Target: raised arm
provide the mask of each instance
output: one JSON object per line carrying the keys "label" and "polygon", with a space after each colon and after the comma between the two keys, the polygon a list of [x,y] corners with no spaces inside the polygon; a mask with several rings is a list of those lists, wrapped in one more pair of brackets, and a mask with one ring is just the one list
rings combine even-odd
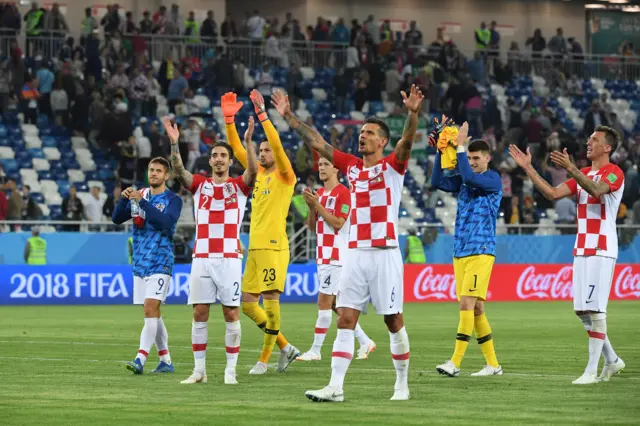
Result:
{"label": "raised arm", "polygon": [[457,174],[455,175],[446,177],[444,176],[441,164],[441,155],[439,151],[438,151],[435,158],[434,165],[431,178],[431,186],[434,188],[439,189],[446,192],[459,192],[460,188],[462,184],[462,180],[461,176]]}
{"label": "raised arm", "polygon": [[401,138],[396,145],[395,150],[397,159],[402,162],[409,160],[418,124],[419,118],[418,114],[420,110],[424,97],[422,93],[416,85],[412,85],[409,96],[403,91],[401,93],[404,105],[408,108],[408,115],[406,120]]}
{"label": "raised arm", "polygon": [[555,187],[553,187],[540,176],[531,163],[531,155],[528,147],[525,155],[516,145],[509,145],[509,151],[511,156],[530,178],[535,186],[547,200],[555,200],[570,196],[574,193],[565,182]]}
{"label": "raised arm", "polygon": [[294,131],[296,132],[309,148],[316,151],[325,158],[333,163],[334,148],[328,143],[324,139],[319,133],[299,120],[293,113],[287,96],[278,89],[272,95],[271,103]]}
{"label": "raised arm", "polygon": [[254,145],[252,139],[255,123],[253,117],[249,117],[248,127],[245,133],[244,138],[246,145],[246,151],[247,155],[246,160],[247,166],[243,175],[243,181],[247,187],[253,187],[255,182],[258,171],[258,165],[256,155],[256,150]]}
{"label": "raised arm", "polygon": [[498,192],[502,190],[502,183],[500,177],[495,173],[484,173],[478,174],[474,172],[469,163],[465,146],[470,138],[467,137],[468,133],[468,123],[464,122],[460,128],[457,137],[457,167],[464,184],[489,192]]}
{"label": "raised arm", "polygon": [[242,143],[235,124],[235,116],[242,107],[244,102],[237,101],[236,93],[228,92],[221,97],[221,106],[224,117],[227,139],[234,152],[234,156],[245,169],[247,169],[247,153]]}
{"label": "raised arm", "polygon": [[290,160],[287,156],[277,131],[268,117],[266,110],[265,102],[263,97],[258,90],[254,89],[250,94],[250,98],[254,105],[256,113],[266,134],[267,140],[273,153],[277,171],[282,179],[286,182],[291,184],[295,183],[296,179]]}
{"label": "raised arm", "polygon": [[576,183],[590,195],[595,198],[599,198],[603,195],[609,193],[612,189],[608,183],[603,179],[596,182],[581,172],[571,161],[566,148],[561,152],[555,151],[550,154],[550,158],[553,163],[567,170],[568,174],[574,179]]}
{"label": "raised arm", "polygon": [[176,124],[172,124],[168,117],[165,117],[163,121],[165,130],[171,145],[171,161],[173,172],[175,177],[184,187],[189,188],[193,182],[193,175],[185,169],[183,162],[180,155],[178,143],[179,137],[179,132]]}

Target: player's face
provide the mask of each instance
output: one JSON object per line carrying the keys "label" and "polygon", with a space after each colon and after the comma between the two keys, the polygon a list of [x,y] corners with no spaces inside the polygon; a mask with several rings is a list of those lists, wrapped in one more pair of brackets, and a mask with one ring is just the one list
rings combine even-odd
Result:
{"label": "player's face", "polygon": [[336,176],[338,170],[325,158],[320,158],[318,162],[319,173],[319,177],[322,182],[326,182]]}
{"label": "player's face", "polygon": [[358,152],[364,155],[370,155],[382,150],[388,141],[388,139],[382,136],[382,132],[379,125],[372,123],[367,123],[360,129]]}
{"label": "player's face", "polygon": [[209,163],[212,168],[214,174],[219,175],[223,175],[227,173],[232,161],[229,154],[228,150],[222,146],[218,146],[212,150],[210,158]]}
{"label": "player's face", "polygon": [[162,164],[156,163],[150,163],[148,169],[148,179],[150,187],[155,188],[162,186],[169,178],[169,172]]}
{"label": "player's face", "polygon": [[611,149],[611,146],[606,143],[605,134],[604,132],[594,132],[590,137],[587,143],[587,158],[592,161],[602,156],[608,156]]}
{"label": "player's face", "polygon": [[263,168],[267,169],[273,166],[274,160],[273,152],[268,142],[265,141],[260,144],[259,155],[259,163]]}
{"label": "player's face", "polygon": [[487,152],[478,151],[476,152],[468,152],[468,159],[471,167],[475,173],[482,173],[488,170],[488,165],[490,160],[490,156]]}

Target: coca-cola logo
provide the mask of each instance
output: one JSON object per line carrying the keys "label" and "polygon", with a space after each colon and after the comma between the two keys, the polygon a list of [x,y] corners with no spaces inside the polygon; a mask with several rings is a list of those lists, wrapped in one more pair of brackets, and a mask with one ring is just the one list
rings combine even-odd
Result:
{"label": "coca-cola logo", "polygon": [[456,293],[455,279],[453,274],[434,274],[433,268],[430,266],[426,266],[418,275],[414,284],[414,297],[419,301],[432,299],[443,300],[457,300]]}
{"label": "coca-cola logo", "polygon": [[517,294],[519,299],[529,299],[533,298],[544,299],[569,299],[573,297],[572,286],[572,266],[565,266],[555,273],[536,273],[536,266],[528,266],[522,273],[519,278],[517,284]]}
{"label": "coca-cola logo", "polygon": [[625,266],[617,276],[615,284],[615,293],[618,298],[626,298],[631,297],[640,298],[640,273],[634,274],[631,266]]}

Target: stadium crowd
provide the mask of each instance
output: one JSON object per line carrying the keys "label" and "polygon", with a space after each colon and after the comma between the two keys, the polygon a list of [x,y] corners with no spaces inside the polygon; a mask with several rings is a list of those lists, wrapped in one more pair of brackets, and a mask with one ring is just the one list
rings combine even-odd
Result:
{"label": "stadium crowd", "polygon": [[[107,14],[98,21],[87,8],[80,38],[67,37],[69,26],[55,4],[50,11],[35,5],[23,18],[14,4],[0,5],[1,37],[4,55],[0,64],[0,111],[5,121],[20,111],[26,123],[34,123],[43,115],[56,126],[70,128],[117,164],[116,185],[109,197],[92,187],[92,203],[84,206],[72,188],[62,206],[66,219],[98,222],[110,215],[123,187],[143,183],[150,158],[169,155],[169,142],[157,120],[159,95],[166,98],[169,113],[181,123],[181,151],[191,172],[210,174],[206,147],[224,137],[195,100],[198,94],[210,97],[213,106],[222,94],[231,89],[244,96],[255,87],[268,99],[276,83],[275,72],[284,73],[287,91],[295,105],[308,96],[303,86],[302,67],[326,67],[335,69],[327,99],[336,115],[365,110],[367,104],[386,101],[401,106],[400,92],[416,82],[425,94],[425,119],[444,112],[458,123],[469,120],[472,136],[488,141],[493,150],[492,167],[500,172],[503,184],[502,207],[506,223],[535,225],[541,212],[554,206],[541,195],[508,156],[509,143],[532,149],[539,172],[556,186],[567,178],[565,171],[550,164],[548,152],[566,148],[580,167],[586,164],[585,143],[596,124],[608,124],[624,136],[613,160],[625,170],[627,182],[618,220],[640,223],[640,177],[636,169],[640,161],[640,136],[624,128],[605,95],[592,103],[585,115],[583,129],[568,129],[548,105],[555,97],[580,95],[585,51],[574,38],[565,38],[562,28],[547,42],[539,29],[525,42],[526,53],[513,41],[504,60],[497,25],[481,23],[473,35],[477,50],[465,56],[440,27],[430,45],[414,21],[404,33],[393,31],[388,21],[379,26],[373,15],[361,22],[354,20],[349,28],[342,18],[334,23],[319,17],[315,25],[305,25],[289,13],[284,22],[261,15],[257,10],[238,21],[227,15],[219,26],[212,11],[199,23],[191,11],[184,15],[177,4],[146,12],[137,21],[130,11],[122,15],[118,5],[109,5]],[[29,194],[29,187],[7,179],[0,163],[0,220],[36,220],[42,216]],[[490,90],[492,82],[507,87],[519,76],[533,73],[544,77],[550,90],[543,96],[534,89],[526,100],[509,96],[507,109],[502,112]],[[301,143],[288,151],[301,186],[315,186],[316,157]],[[357,126],[323,126],[319,130],[336,148],[357,154]],[[575,202],[567,199],[555,203],[559,223],[575,224]],[[185,199],[182,220],[192,221],[190,197],[182,190]],[[24,55],[16,37],[21,31],[26,37]],[[633,45],[623,55],[633,56]],[[430,174],[427,169],[425,187]]]}

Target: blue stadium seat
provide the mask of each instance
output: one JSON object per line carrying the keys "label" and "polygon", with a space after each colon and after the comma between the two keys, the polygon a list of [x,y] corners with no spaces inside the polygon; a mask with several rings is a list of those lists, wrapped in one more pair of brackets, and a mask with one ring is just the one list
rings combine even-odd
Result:
{"label": "blue stadium seat", "polygon": [[88,192],[88,188],[87,184],[78,182],[74,184],[75,187],[78,192]]}
{"label": "blue stadium seat", "polygon": [[56,180],[56,182],[58,186],[59,192],[61,196],[66,197],[68,194],[70,188],[70,184],[68,180],[64,179],[58,179],[60,180]]}
{"label": "blue stadium seat", "polygon": [[44,203],[45,199],[43,195],[40,193],[30,193],[31,197],[35,202],[40,203]]}
{"label": "blue stadium seat", "polygon": [[12,172],[16,172],[19,170],[19,166],[18,162],[14,159],[2,159],[0,162],[1,162],[6,173]]}
{"label": "blue stadium seat", "polygon": [[51,219],[54,220],[62,220],[64,219],[61,206],[57,205],[49,205],[50,215]]}
{"label": "blue stadium seat", "polygon": [[32,158],[39,158],[43,159],[46,158],[42,149],[40,148],[30,148],[29,150],[29,154],[30,152]]}
{"label": "blue stadium seat", "polygon": [[50,171],[38,171],[38,179],[41,180],[50,180],[52,179],[52,175]]}

